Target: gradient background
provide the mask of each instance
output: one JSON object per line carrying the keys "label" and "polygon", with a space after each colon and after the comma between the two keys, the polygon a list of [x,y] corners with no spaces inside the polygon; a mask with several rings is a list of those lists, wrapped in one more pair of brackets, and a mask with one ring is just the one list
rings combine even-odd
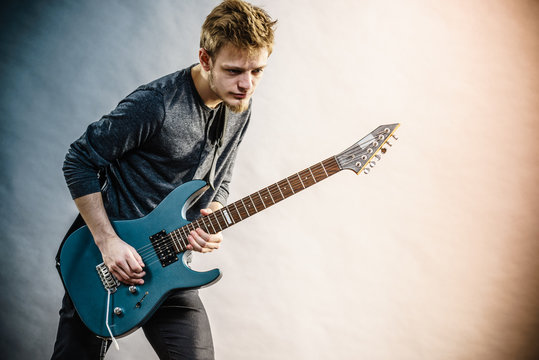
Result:
{"label": "gradient background", "polygon": [[[400,122],[399,139],[368,176],[345,171],[225,232],[225,243],[217,253],[195,257],[195,269],[222,268],[225,277],[217,284],[201,291],[210,317],[218,359],[400,359],[473,360],[537,359],[539,355],[539,157],[539,2],[522,0],[292,1],[255,1],[279,20],[275,50],[255,98],[253,121],[238,158],[230,200],[235,200],[343,150],[380,124]],[[6,359],[45,359],[51,355],[63,289],[53,261],[60,240],[77,212],[64,183],[61,166],[69,144],[83,132],[87,124],[100,118],[137,86],[196,62],[200,25],[218,1],[14,1],[1,11],[1,231],[3,262],[1,274],[2,357]],[[110,349],[108,359],[156,359],[141,331],[120,340],[121,352]]]}

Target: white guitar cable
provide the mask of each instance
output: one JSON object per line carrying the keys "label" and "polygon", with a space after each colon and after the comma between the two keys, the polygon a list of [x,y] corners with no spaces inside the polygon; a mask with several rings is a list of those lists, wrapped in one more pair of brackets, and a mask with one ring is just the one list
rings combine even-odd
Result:
{"label": "white guitar cable", "polygon": [[108,330],[113,343],[114,343],[115,347],[118,351],[120,350],[119,345],[117,341],[114,337],[108,323],[110,306],[110,299],[111,293],[110,289],[107,289],[108,294],[107,303],[106,318],[105,320],[106,326]]}

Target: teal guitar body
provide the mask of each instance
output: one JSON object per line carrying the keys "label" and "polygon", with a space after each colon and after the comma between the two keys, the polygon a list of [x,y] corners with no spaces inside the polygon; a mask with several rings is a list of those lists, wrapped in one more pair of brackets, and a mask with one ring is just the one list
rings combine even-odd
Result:
{"label": "teal guitar body", "polygon": [[172,192],[150,213],[145,217],[133,220],[111,221],[119,237],[136,249],[143,258],[146,273],[143,285],[132,287],[114,281],[110,274],[108,280],[112,281],[110,298],[106,285],[107,268],[102,266],[95,268],[104,261],[87,226],[80,228],[67,237],[60,250],[58,267],[66,290],[83,322],[93,333],[104,338],[124,336],[140,327],[155,311],[170,292],[176,289],[198,288],[212,284],[220,278],[221,274],[218,269],[202,272],[193,271],[187,265],[184,251],[177,254],[165,254],[165,266],[158,256],[150,238],[156,234],[170,232],[189,224],[185,217],[185,212],[191,202],[195,200],[205,189],[206,183],[201,180],[194,180],[178,187]]}

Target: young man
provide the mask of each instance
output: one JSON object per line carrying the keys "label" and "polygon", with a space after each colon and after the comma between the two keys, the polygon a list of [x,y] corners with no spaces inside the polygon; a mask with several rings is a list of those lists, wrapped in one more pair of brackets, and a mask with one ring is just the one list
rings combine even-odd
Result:
{"label": "young man", "polygon": [[[135,249],[117,236],[108,218],[129,219],[142,217],[150,212],[176,187],[193,179],[206,179],[212,186],[187,213],[189,219],[209,214],[225,205],[236,153],[249,123],[251,98],[261,78],[273,45],[274,22],[264,10],[239,0],[225,0],[209,14],[202,28],[199,55],[200,63],[141,86],[121,101],[113,111],[88,127],[87,131],[71,145],[63,167],[68,187],[84,221],[88,226],[110,272],[121,282],[131,285],[144,284],[144,262]],[[196,290],[181,290],[172,293],[147,323],[143,327],[144,333],[161,359],[213,359],[213,348],[208,319]],[[53,359],[98,359],[103,343],[83,325],[66,293],[63,301]],[[190,232],[188,249],[205,253],[217,249],[222,239],[222,234],[209,234],[200,229]]]}

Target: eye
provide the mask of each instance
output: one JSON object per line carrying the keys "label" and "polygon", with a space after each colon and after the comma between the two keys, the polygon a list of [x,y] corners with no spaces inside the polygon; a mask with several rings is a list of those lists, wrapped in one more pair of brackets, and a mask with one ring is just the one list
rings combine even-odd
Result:
{"label": "eye", "polygon": [[227,69],[226,71],[230,74],[235,75],[240,74],[241,72],[240,70],[234,69]]}
{"label": "eye", "polygon": [[253,74],[258,75],[262,74],[264,70],[265,69],[260,68],[258,69],[254,69],[252,72]]}

